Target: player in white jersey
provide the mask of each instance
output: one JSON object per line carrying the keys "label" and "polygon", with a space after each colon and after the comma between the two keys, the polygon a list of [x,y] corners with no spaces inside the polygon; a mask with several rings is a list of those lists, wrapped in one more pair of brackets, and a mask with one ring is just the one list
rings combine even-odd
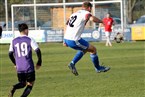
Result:
{"label": "player in white jersey", "polygon": [[84,2],[82,6],[82,10],[80,10],[72,14],[67,22],[67,26],[66,31],[64,34],[64,45],[79,51],[77,53],[75,56],[68,66],[70,70],[71,70],[73,74],[77,76],[78,74],[77,69],[76,71],[75,65],[83,56],[86,52],[90,52],[90,56],[95,67],[96,72],[105,72],[109,70],[111,68],[102,66],[99,65],[99,60],[96,50],[95,46],[92,45],[88,43],[88,42],[81,38],[81,33],[82,35],[85,26],[88,20],[90,20],[94,22],[103,22],[91,14],[92,5],[91,3],[86,1],[87,2]]}
{"label": "player in white jersey", "polygon": [[67,32],[69,33],[66,33],[64,38],[66,39],[73,40],[79,40],[81,35],[88,20],[88,16],[89,16],[92,14],[88,11],[84,10],[81,10],[77,11],[78,12],[72,14],[70,17],[70,21],[68,23],[66,31]]}

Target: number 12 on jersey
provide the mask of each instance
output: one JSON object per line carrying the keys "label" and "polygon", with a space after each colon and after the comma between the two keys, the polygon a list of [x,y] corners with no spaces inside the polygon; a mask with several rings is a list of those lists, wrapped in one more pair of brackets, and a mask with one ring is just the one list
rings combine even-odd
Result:
{"label": "number 12 on jersey", "polygon": [[70,27],[74,27],[74,22],[75,22],[77,18],[76,14],[75,16],[72,16],[69,21],[69,23],[68,23]]}

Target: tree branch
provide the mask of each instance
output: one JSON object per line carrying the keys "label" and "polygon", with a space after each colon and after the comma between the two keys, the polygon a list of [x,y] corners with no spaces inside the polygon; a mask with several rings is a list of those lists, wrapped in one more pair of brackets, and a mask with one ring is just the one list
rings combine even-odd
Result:
{"label": "tree branch", "polygon": [[131,7],[131,9],[132,11],[134,7],[137,1],[138,0],[134,0]]}

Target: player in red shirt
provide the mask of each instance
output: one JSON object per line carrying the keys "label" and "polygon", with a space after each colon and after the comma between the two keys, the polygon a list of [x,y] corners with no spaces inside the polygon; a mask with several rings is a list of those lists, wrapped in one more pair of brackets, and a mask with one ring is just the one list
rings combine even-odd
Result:
{"label": "player in red shirt", "polygon": [[114,22],[110,15],[110,14],[109,12],[103,20],[103,22],[105,29],[105,34],[107,39],[106,42],[106,46],[112,46],[111,42],[110,41],[110,34],[111,36],[113,22]]}

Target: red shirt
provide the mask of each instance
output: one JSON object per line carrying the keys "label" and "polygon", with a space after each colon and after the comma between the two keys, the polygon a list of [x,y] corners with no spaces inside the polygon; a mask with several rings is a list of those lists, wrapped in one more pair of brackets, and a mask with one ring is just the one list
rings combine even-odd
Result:
{"label": "red shirt", "polygon": [[112,32],[112,29],[111,28],[113,23],[113,19],[111,18],[105,18],[103,19],[103,23],[105,26],[105,31]]}

